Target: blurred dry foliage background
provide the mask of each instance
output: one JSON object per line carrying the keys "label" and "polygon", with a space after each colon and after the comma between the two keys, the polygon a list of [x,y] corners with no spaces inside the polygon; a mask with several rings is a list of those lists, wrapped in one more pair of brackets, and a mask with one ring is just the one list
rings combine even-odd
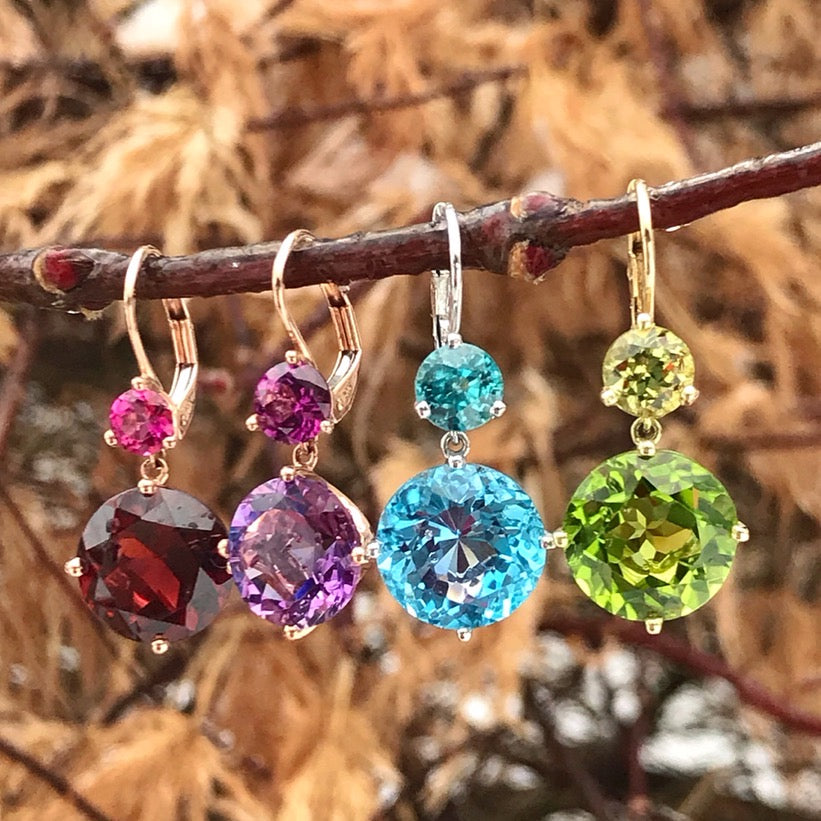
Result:
{"label": "blurred dry foliage background", "polygon": [[[6,371],[5,409],[17,384],[24,392],[15,425],[4,431],[0,542],[0,736],[46,765],[46,779],[9,757],[0,763],[0,818],[44,821],[84,817],[48,780],[60,775],[109,819],[329,819],[544,819],[627,818],[784,819],[815,817],[821,802],[818,739],[766,716],[725,681],[611,637],[570,579],[563,556],[551,554],[544,585],[517,614],[465,645],[404,615],[370,570],[353,605],[331,624],[294,644],[248,613],[238,596],[209,631],[161,657],[95,628],[61,569],[89,513],[105,498],[135,483],[137,460],[100,445],[108,404],[135,371],[117,307],[90,319],[5,307],[0,310],[0,366]],[[301,225],[330,237],[425,219],[440,198],[464,207],[536,188],[581,199],[619,195],[634,175],[657,184],[820,138],[821,16],[817,0],[202,0],[0,0],[0,242],[5,250],[81,240],[126,250],[151,240],[170,253],[276,238]],[[697,458],[723,478],[754,535],[738,556],[730,582],[707,608],[664,633],[695,660],[714,659],[768,689],[788,709],[821,715],[820,617],[821,543],[821,191],[809,190],[783,199],[753,202],[659,237],[658,320],[686,338],[696,357],[702,400],[666,423],[665,444]],[[625,241],[574,250],[540,287],[479,272],[467,273],[463,333],[497,357],[506,375],[509,413],[473,435],[473,458],[519,477],[554,528],[575,485],[596,462],[627,447],[629,418],[598,403],[600,361],[608,344],[627,324]],[[323,447],[320,470],[376,519],[381,503],[411,474],[440,460],[437,433],[412,414],[412,374],[431,345],[426,278],[398,278],[355,289],[366,355],[356,408]],[[204,371],[197,416],[186,442],[172,455],[172,485],[192,492],[228,517],[243,493],[275,472],[288,454],[243,431],[251,386],[284,344],[268,297],[264,294],[194,303]],[[475,71],[521,65],[512,77],[417,105],[372,113],[368,100],[415,96]],[[257,118],[359,99],[352,114],[249,130]],[[171,354],[160,309],[151,304],[142,314],[153,357],[168,368]],[[311,319],[321,307],[318,288],[289,295],[301,316]],[[330,331],[321,327],[310,340],[326,367],[333,355]]]}

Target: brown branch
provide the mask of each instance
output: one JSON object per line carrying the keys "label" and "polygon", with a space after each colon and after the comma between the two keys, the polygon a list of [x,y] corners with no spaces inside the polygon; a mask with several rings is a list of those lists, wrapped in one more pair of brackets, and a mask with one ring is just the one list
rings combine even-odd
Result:
{"label": "brown branch", "polygon": [[78,792],[65,777],[45,765],[25,751],[4,738],[0,736],[0,754],[13,762],[20,764],[34,776],[47,784],[56,792],[67,800],[86,817],[95,821],[114,821],[109,816],[105,814]]}
{"label": "brown branch", "polygon": [[[543,192],[533,192],[470,210],[460,215],[465,266],[536,282],[565,257],[570,248],[625,235],[638,229],[635,202],[626,196],[605,200],[578,201]],[[650,189],[656,228],[676,227],[744,202],[780,195],[821,184],[821,142],[759,159],[747,160],[731,167]],[[344,284],[356,280],[376,280],[400,274],[418,274],[448,265],[446,231],[426,223],[322,241],[293,254],[286,278],[287,287],[299,287],[328,281]],[[0,299],[71,311],[100,309],[120,298],[128,256],[100,249],[50,247],[0,255]],[[187,256],[155,258],[146,263],[138,292],[141,298],[204,296],[264,291],[270,288],[270,270],[279,243],[207,250]]]}
{"label": "brown branch", "polygon": [[331,104],[304,108],[287,108],[265,117],[248,121],[247,128],[252,132],[294,127],[331,120],[353,115],[365,115],[414,107],[439,99],[458,96],[485,84],[503,81],[512,77],[524,75],[528,69],[524,65],[515,64],[466,73],[449,82],[416,93],[397,96],[375,96],[367,98],[356,98]]}
{"label": "brown branch", "polygon": [[750,706],[771,716],[792,729],[816,736],[821,736],[821,717],[792,706],[781,696],[767,689],[759,683],[731,667],[720,657],[701,650],[669,633],[658,635],[649,635],[643,624],[615,618],[584,618],[568,614],[554,614],[543,619],[539,629],[558,632],[563,635],[578,635],[598,645],[609,635],[630,646],[646,648],[697,675],[723,678],[733,685],[741,701]]}

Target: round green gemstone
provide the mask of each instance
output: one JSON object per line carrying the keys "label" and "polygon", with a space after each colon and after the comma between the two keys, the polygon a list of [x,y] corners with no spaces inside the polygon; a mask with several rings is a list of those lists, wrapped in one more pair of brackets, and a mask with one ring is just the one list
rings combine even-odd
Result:
{"label": "round green gemstone", "polygon": [[583,480],[570,501],[563,526],[568,536],[567,560],[578,586],[597,604],[613,614],[630,620],[671,619],[686,615],[705,604],[724,583],[730,571],[737,545],[731,531],[737,522],[736,507],[723,485],[704,467],[675,451],[663,450],[650,457],[641,457],[635,450],[606,459]]}
{"label": "round green gemstone", "polygon": [[682,392],[686,387],[694,385],[694,360],[688,347],[678,336],[667,329],[653,325],[646,328],[632,328],[617,338],[609,348],[604,359],[602,373],[604,387],[613,392],[616,405],[626,412],[636,416],[661,417],[676,409],[683,403]]}

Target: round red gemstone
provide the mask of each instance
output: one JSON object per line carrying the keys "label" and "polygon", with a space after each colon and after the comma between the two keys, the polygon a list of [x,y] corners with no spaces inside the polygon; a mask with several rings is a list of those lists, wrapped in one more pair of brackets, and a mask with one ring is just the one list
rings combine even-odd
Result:
{"label": "round red gemstone", "polygon": [[218,552],[219,542],[227,536],[225,527],[215,515],[197,499],[179,490],[159,488],[151,496],[134,489],[124,491],[105,502],[91,517],[82,535],[78,550],[82,571],[79,581],[82,595],[92,611],[113,629],[127,638],[149,642],[158,636],[174,641],[193,635],[211,623],[225,603],[231,587],[226,561]]}
{"label": "round red gemstone", "polygon": [[323,421],[330,419],[332,410],[331,394],[327,382],[317,369],[310,364],[282,362],[269,369],[258,382],[255,392],[254,409],[260,429],[268,436],[278,441],[290,444],[296,444],[309,441],[318,435]]}
{"label": "round red gemstone", "polygon": [[174,435],[174,423],[172,409],[163,395],[152,389],[131,389],[118,396],[111,405],[109,416],[110,426],[119,445],[128,451],[146,456],[157,453],[164,448],[164,440]]}

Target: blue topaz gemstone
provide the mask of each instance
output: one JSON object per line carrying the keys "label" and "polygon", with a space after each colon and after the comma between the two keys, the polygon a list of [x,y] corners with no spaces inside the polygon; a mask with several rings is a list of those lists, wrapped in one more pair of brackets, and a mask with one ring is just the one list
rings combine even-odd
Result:
{"label": "blue topaz gemstone", "polygon": [[445,629],[474,628],[490,624],[511,615],[533,591],[544,568],[546,552],[541,541],[546,531],[535,505],[519,484],[505,474],[483,465],[466,464],[459,468],[442,465],[423,471],[401,486],[389,501],[379,521],[377,536],[380,546],[378,566],[389,591],[413,617]]}
{"label": "blue topaz gemstone", "polygon": [[428,420],[440,428],[451,431],[467,431],[481,426],[498,414],[498,409],[503,397],[503,378],[499,366],[487,352],[475,345],[462,343],[453,347],[443,346],[432,351],[421,364],[416,374],[415,389],[417,403],[425,403],[429,410]]}

